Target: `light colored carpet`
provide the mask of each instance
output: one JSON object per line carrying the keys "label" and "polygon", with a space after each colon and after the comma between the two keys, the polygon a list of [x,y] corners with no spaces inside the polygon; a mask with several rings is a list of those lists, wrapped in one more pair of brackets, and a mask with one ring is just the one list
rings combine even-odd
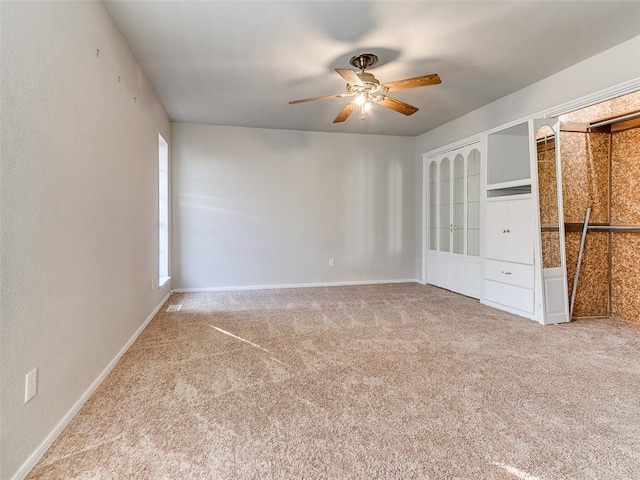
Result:
{"label": "light colored carpet", "polygon": [[560,326],[540,326],[536,323],[481,305],[477,301],[433,287],[411,284],[173,295],[167,304],[183,303],[179,313],[159,313],[31,473],[30,478],[65,479],[375,479],[566,479],[640,479],[640,326],[610,319],[582,321]]}

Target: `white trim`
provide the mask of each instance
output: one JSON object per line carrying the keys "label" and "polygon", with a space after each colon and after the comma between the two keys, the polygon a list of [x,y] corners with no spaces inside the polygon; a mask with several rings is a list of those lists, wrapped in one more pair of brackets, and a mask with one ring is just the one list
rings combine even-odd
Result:
{"label": "white trim", "polygon": [[167,277],[161,277],[159,280],[158,284],[158,288],[159,290],[163,288],[171,279],[173,277],[169,276],[165,276]]}
{"label": "white trim", "polygon": [[535,119],[555,117],[630,93],[640,90],[640,76],[634,79],[564,103],[550,108],[527,115],[516,120],[511,121],[496,127],[457,141],[420,154],[424,158],[429,158],[466,145],[479,141],[482,137],[523,123],[527,123],[531,119]]}
{"label": "white trim", "polygon": [[52,444],[72,420],[83,405],[100,385],[113,368],[130,347],[169,298],[170,292],[162,300],[122,348],[78,400],[31,455],[22,465],[11,480],[21,480],[26,477],[37,463],[44,455]]}
{"label": "white trim", "polygon": [[461,149],[482,141],[482,137],[487,133],[485,132],[483,133],[477,134],[455,142],[448,144],[445,146],[420,154],[423,159],[429,159],[432,157],[447,153],[453,150]]}
{"label": "white trim", "polygon": [[[609,100],[616,97],[635,92],[640,89],[640,77],[639,77],[623,83],[580,98],[557,106],[549,109],[540,114],[545,118],[557,117],[564,114],[570,113],[574,111]],[[540,118],[538,115],[533,118]]]}
{"label": "white trim", "polygon": [[358,281],[330,282],[295,284],[258,285],[248,286],[233,286],[213,287],[191,288],[183,288],[173,289],[171,293],[189,293],[212,292],[235,291],[263,290],[268,289],[310,288],[317,287],[349,286],[362,285],[387,284],[408,283],[421,283],[418,279],[415,278],[411,279],[374,280]]}

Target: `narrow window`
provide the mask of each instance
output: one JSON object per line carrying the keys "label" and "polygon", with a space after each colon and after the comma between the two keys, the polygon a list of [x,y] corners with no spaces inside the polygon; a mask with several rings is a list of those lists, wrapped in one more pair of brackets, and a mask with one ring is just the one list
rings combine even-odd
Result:
{"label": "narrow window", "polygon": [[159,158],[158,172],[159,182],[159,216],[158,223],[159,241],[158,245],[159,261],[159,277],[158,284],[161,288],[169,279],[169,176],[168,153],[168,144],[161,135],[158,136]]}

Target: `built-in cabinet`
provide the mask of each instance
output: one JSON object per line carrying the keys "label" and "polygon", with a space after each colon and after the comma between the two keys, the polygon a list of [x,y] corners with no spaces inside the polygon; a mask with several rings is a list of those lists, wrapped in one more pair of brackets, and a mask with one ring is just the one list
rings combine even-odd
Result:
{"label": "built-in cabinet", "polygon": [[529,318],[535,318],[536,310],[535,306],[536,290],[535,260],[536,214],[531,189],[530,148],[529,129],[527,122],[488,135],[486,201],[485,205],[484,298],[485,303]]}
{"label": "built-in cabinet", "polygon": [[480,299],[482,286],[481,259],[481,232],[480,228],[481,212],[481,168],[482,156],[480,143],[476,143],[427,159],[425,167],[427,191],[426,198],[427,250],[427,282],[444,288]]}
{"label": "built-in cabinet", "polygon": [[[532,120],[489,133],[486,140],[431,156],[424,156],[425,215],[423,276],[427,283],[480,299],[482,303],[546,324],[568,321],[566,298],[564,256],[560,265],[543,265],[538,170],[538,127],[554,123],[552,118],[544,121]],[[561,198],[554,202],[544,198],[545,212],[561,205]],[[561,184],[552,189],[547,180],[544,189],[547,196],[561,192]],[[551,175],[545,170],[544,178],[562,178],[559,174]],[[562,226],[562,211],[555,216]],[[552,155],[547,145],[547,155]]]}
{"label": "built-in cabinet", "polygon": [[[629,118],[629,114],[616,118],[607,116],[587,124],[550,117],[533,119],[493,131],[473,139],[479,143],[437,154],[423,154],[424,168],[423,281],[481,299],[482,303],[548,324],[569,322],[576,297],[576,288],[585,249],[589,247],[586,232],[592,229],[599,233],[621,231],[620,237],[638,228],[632,224],[612,224],[633,217],[619,191],[628,195],[628,183],[614,191],[614,180],[632,176],[633,168],[616,164],[635,158],[631,140],[620,146],[615,158],[610,136],[614,132],[613,124],[622,123],[614,131],[627,140],[627,131],[637,127],[637,119]],[[604,253],[587,264],[603,278],[608,269],[596,267],[608,263],[609,313],[612,300],[612,239],[594,235],[594,251]],[[629,244],[618,246],[618,257],[632,258],[625,265],[637,257]],[[624,308],[636,319],[636,311],[623,293],[618,293]],[[598,224],[588,225],[591,209],[600,214]],[[563,163],[560,153],[569,151],[576,157]],[[569,204],[566,210],[573,223],[565,223],[563,199]],[[568,284],[568,263],[574,266],[572,285]],[[569,173],[563,178],[562,167],[577,171],[574,179]],[[627,100],[617,102],[618,108],[630,109]],[[616,205],[621,211],[614,220],[611,209]],[[570,140],[560,148],[563,136],[571,134]],[[631,275],[620,270],[618,277],[623,279]],[[601,286],[593,282],[587,286],[594,289]],[[568,186],[568,193],[563,197],[563,186]],[[606,162],[599,161],[602,155],[608,155]],[[630,291],[621,285],[620,292]]]}
{"label": "built-in cabinet", "polygon": [[485,228],[485,302],[533,319],[535,309],[534,238],[535,234],[534,211],[531,195],[510,196],[487,199],[486,205]]}

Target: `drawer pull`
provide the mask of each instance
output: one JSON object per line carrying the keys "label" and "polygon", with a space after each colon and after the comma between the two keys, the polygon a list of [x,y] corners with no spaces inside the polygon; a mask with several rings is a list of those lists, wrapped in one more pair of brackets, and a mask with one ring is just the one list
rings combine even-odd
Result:
{"label": "drawer pull", "polygon": [[509,275],[511,275],[511,272],[503,271],[502,270],[502,274]]}

